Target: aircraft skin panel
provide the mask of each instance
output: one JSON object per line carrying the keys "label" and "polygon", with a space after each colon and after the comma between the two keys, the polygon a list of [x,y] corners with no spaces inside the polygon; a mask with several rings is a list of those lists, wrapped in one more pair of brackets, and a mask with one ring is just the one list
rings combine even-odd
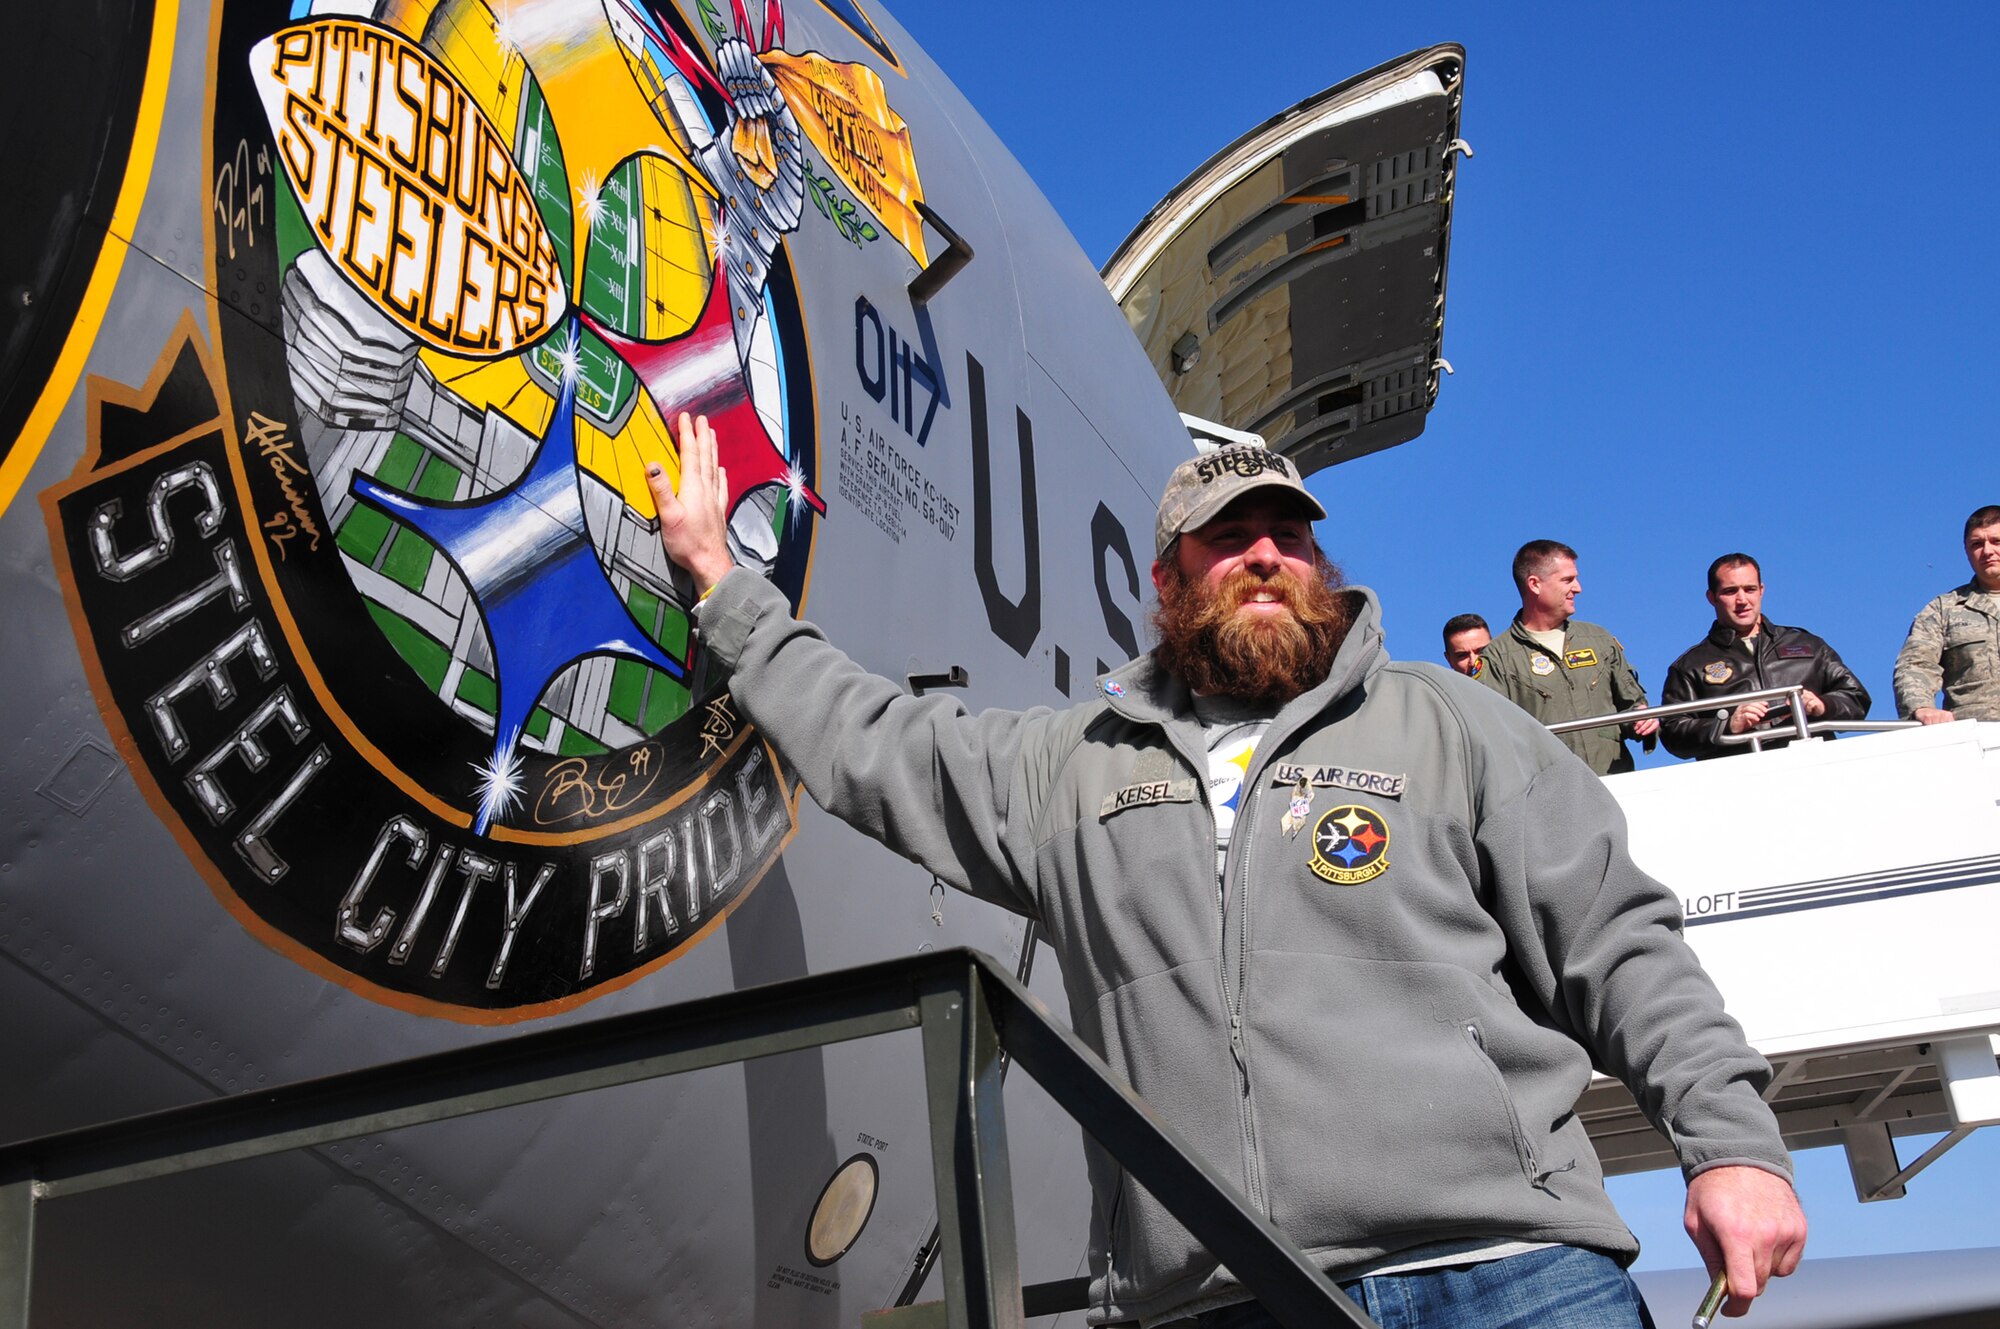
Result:
{"label": "aircraft skin panel", "polygon": [[[212,286],[213,263],[204,240],[214,233],[221,239],[220,263],[231,262],[228,231],[235,230],[237,253],[248,252],[249,228],[258,214],[255,151],[246,156],[232,142],[226,154],[205,145],[211,33],[207,7],[175,0],[177,15],[171,72],[153,165],[146,184],[145,204],[128,235],[135,250],[205,290]],[[268,194],[260,201],[266,215],[273,204]]]}
{"label": "aircraft skin panel", "polygon": [[[33,1137],[100,1114],[130,1115],[186,1101],[193,1076],[168,1055],[134,1056],[133,1040],[90,1007],[80,990],[73,992],[62,984],[51,955],[46,971],[38,964],[0,964],[0,1000],[19,1030],[10,1041],[10,1050],[41,1071],[35,1094],[9,1093],[0,1104],[0,1131],[9,1139]],[[11,935],[19,921],[10,915],[0,926]]]}
{"label": "aircraft skin panel", "polygon": [[33,88],[25,78],[15,85],[6,109],[22,167],[11,183],[15,207],[0,225],[0,287],[32,298],[10,310],[9,326],[0,335],[0,437],[9,449],[0,465],[0,484],[9,495],[22,476],[11,445],[42,398],[43,380],[59,370],[71,321],[99,281],[100,251],[115,220],[144,191],[144,163],[129,171],[135,142],[143,143],[160,107],[157,92],[148,102],[143,77],[154,41],[151,4],[99,5],[80,15],[50,10],[18,17],[14,37],[43,47],[60,30],[63,41],[51,48],[43,72],[50,86]]}
{"label": "aircraft skin panel", "polygon": [[418,1217],[382,1187],[347,1178],[314,1157],[288,1155],[48,1203],[38,1214],[35,1323],[57,1326],[270,1323],[313,1317],[320,1323],[381,1325],[388,1329],[444,1324],[504,1324],[546,1329],[575,1329],[608,1323],[567,1310],[516,1269]]}
{"label": "aircraft skin panel", "polygon": [[[1799,1275],[1776,1287],[1757,1311],[1760,1329],[1984,1329],[2000,1318],[2000,1250],[1988,1247],[1890,1253],[1808,1260]],[[1707,1273],[1699,1269],[1674,1269],[1637,1274],[1636,1280],[1657,1322],[1665,1323],[1699,1302],[1707,1285]]]}
{"label": "aircraft skin panel", "polygon": [[1007,219],[1002,235],[1010,248],[1026,351],[1041,372],[1060,385],[1078,412],[1099,429],[1105,445],[1122,460],[1145,499],[1135,505],[1141,535],[1148,529],[1164,474],[1155,472],[1162,449],[1175,449],[1184,430],[1169,398],[1134,399],[1125,385],[1145,362],[1144,349],[1129,335],[1124,319],[1053,208],[977,114],[954,120],[978,162],[995,210]]}
{"label": "aircraft skin panel", "polygon": [[[792,120],[735,133],[717,71],[734,8],[511,3],[505,25],[478,3],[342,16],[226,0],[182,5],[145,206],[76,380],[0,522],[0,568],[16,627],[0,645],[11,753],[0,947],[10,1020],[0,1050],[41,1086],[0,1104],[6,1139],[506,1036],[512,1023],[587,1019],[935,946],[975,945],[1011,959],[1027,942],[1025,921],[953,892],[934,921],[929,875],[818,812],[764,750],[686,635],[685,582],[664,562],[635,478],[646,460],[678,462],[657,423],[684,404],[733,421],[734,548],[880,673],[969,671],[968,705],[1062,704],[1137,649],[1154,491],[1186,435],[1074,241],[959,95],[876,5],[787,3],[781,31],[727,48],[785,77]],[[848,1044],[51,1204],[39,1244],[37,1320],[113,1325],[195,1317],[207,1323],[846,1324],[899,1295],[936,1220],[916,1036]],[[458,107],[455,132],[490,149],[475,172],[375,211],[341,211],[382,179],[351,146],[284,157],[282,127],[361,128],[366,86],[274,121],[258,88],[304,98],[346,50],[372,50]],[[1022,1234],[1032,1279],[1075,1275],[1086,1209],[1077,1131],[1025,1081],[1009,1093],[1020,1212],[1064,1216]],[[780,217],[779,239],[701,216],[718,263],[697,307],[669,220],[585,218],[613,205],[619,154],[666,145],[637,199],[679,171],[693,195]],[[591,182],[561,120],[591,81],[526,83],[530,52],[568,50],[539,20],[579,25],[601,78],[648,79],[667,124],[595,126]],[[394,307],[410,289],[368,266],[382,216],[445,264],[442,235],[482,235],[513,281],[559,280],[538,305],[473,262],[453,302]],[[874,1214],[844,1256],[820,1266],[804,1247],[813,1204],[836,1167],[864,1154],[878,1177]],[[942,239],[912,218],[919,196],[968,236],[979,255],[919,312],[904,287]],[[710,167],[737,148],[774,171],[762,192]],[[1035,987],[1061,1011],[1060,980],[1045,949]],[[270,67],[238,63],[267,38]],[[449,17],[451,42],[415,40]]]}

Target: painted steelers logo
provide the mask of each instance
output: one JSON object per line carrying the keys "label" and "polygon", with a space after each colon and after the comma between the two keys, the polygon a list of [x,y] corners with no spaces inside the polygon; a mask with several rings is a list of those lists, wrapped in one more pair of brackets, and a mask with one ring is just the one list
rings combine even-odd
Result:
{"label": "painted steelers logo", "polygon": [[1313,855],[1309,867],[1321,879],[1340,884],[1358,884],[1376,878],[1390,866],[1387,853],[1390,837],[1387,821],[1373,809],[1359,805],[1345,805],[1328,810],[1316,823],[1312,837]]}

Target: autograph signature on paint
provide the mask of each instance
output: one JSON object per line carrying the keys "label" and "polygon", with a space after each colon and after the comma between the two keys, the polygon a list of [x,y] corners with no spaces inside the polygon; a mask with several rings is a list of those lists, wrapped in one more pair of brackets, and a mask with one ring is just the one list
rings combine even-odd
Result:
{"label": "autograph signature on paint", "polygon": [[705,717],[700,735],[703,743],[703,759],[719,754],[736,735],[738,718],[731,708],[729,695],[724,693],[704,705]]}
{"label": "autograph signature on paint", "polygon": [[582,819],[596,820],[617,814],[639,801],[652,788],[665,762],[659,744],[650,741],[615,755],[594,773],[588,760],[577,756],[557,763],[549,772],[532,814],[537,824],[546,826]]}
{"label": "autograph signature on paint", "polygon": [[317,551],[322,533],[294,477],[310,477],[310,471],[297,457],[295,441],[285,436],[285,424],[252,410],[245,423],[244,442],[246,449],[253,449],[268,465],[287,503],[287,507],[263,521],[261,525],[281,562],[287,557],[287,544],[302,533],[310,535],[308,549]]}
{"label": "autograph signature on paint", "polygon": [[266,218],[264,179],[270,176],[272,168],[268,148],[260,146],[253,160],[247,139],[242,139],[234,156],[217,169],[212,200],[212,206],[228,246],[227,257],[233,261],[237,253],[236,239],[239,229],[244,233],[246,246],[254,247],[256,230],[252,223],[253,210],[256,223],[262,224]]}

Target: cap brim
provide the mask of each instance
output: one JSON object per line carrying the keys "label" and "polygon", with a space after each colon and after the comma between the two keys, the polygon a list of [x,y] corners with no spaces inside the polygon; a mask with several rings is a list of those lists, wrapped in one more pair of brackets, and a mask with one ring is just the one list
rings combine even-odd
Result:
{"label": "cap brim", "polygon": [[1278,490],[1288,495],[1310,514],[1310,519],[1316,521],[1325,519],[1327,514],[1318,500],[1296,482],[1274,477],[1246,482],[1213,497],[1191,509],[1178,526],[1176,535],[1198,529],[1213,520],[1231,505],[1243,499],[1267,490]]}

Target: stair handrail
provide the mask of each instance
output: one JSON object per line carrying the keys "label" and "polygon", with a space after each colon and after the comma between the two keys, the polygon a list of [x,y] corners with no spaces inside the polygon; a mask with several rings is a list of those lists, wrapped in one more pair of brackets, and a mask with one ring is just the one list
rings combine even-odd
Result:
{"label": "stair handrail", "polygon": [[1723,733],[1710,740],[1718,746],[1748,746],[1753,752],[1762,751],[1765,743],[1775,741],[1785,742],[1830,734],[1891,732],[1920,726],[1920,721],[1810,720],[1802,697],[1807,689],[1797,684],[1681,702],[1669,703],[1614,712],[1601,716],[1556,722],[1547,726],[1551,733],[1559,734],[1610,726],[1623,726],[1638,720],[1710,712],[1720,719],[1738,705],[1760,700],[1783,701],[1789,724],[1776,728],[1765,727],[1738,734]]}
{"label": "stair handrail", "polygon": [[1551,723],[1547,727],[1552,733],[1559,734],[1613,725],[1624,725],[1639,720],[1725,710],[1750,701],[1767,700],[1784,700],[1789,707],[1796,737],[1807,737],[1809,720],[1804,707],[1802,686],[1794,685],[1730,694],[1726,699],[1711,698],[1663,704],[1613,712],[1606,715]]}
{"label": "stair handrail", "polygon": [[28,1329],[36,1205],[48,1199],[474,1113],[884,1033],[920,1028],[943,1250],[946,1315],[951,1329],[1018,1329],[1024,1322],[1002,1101],[1002,1067],[1008,1059],[1025,1071],[1139,1184],[1144,1186],[1289,1329],[1344,1323],[1374,1329],[1374,1323],[1260,1212],[1229,1185],[1006,969],[982,951],[947,948],[526,1034],[0,1145],[0,1329]]}

